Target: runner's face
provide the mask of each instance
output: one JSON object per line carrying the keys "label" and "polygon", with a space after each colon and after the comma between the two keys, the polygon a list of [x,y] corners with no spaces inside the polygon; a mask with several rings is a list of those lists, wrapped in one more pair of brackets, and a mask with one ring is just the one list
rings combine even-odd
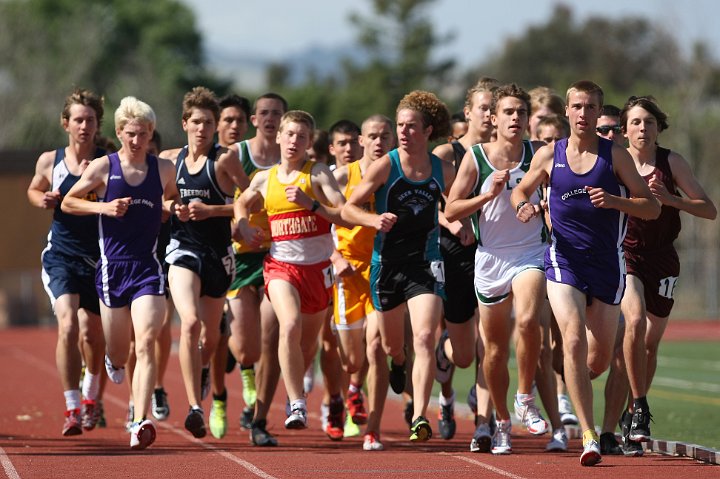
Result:
{"label": "runner's face", "polygon": [[251,121],[253,125],[260,133],[269,138],[273,137],[277,134],[282,116],[285,112],[282,102],[275,99],[263,98],[257,101],[255,114],[251,116]]}
{"label": "runner's face", "polygon": [[492,133],[493,127],[491,120],[491,108],[492,94],[489,92],[475,92],[472,97],[472,103],[465,113],[468,119],[469,127],[472,129],[484,139],[488,139]]}
{"label": "runner's face", "polygon": [[330,146],[330,152],[335,158],[338,167],[351,163],[361,158],[363,152],[358,139],[358,135],[354,133],[341,133],[337,132],[333,134],[333,140]]}
{"label": "runner's face", "polygon": [[596,93],[589,94],[585,92],[577,91],[571,91],[568,97],[568,104],[566,107],[566,115],[570,123],[571,131],[578,135],[596,135],[596,127],[601,107],[598,94]]}
{"label": "runner's face", "polygon": [[218,127],[218,139],[220,144],[224,146],[229,146],[242,140],[245,136],[248,130],[248,118],[243,110],[234,106],[224,108],[221,112]]}
{"label": "runner's face", "polygon": [[306,157],[306,150],[310,147],[312,137],[310,129],[303,123],[291,122],[286,123],[281,132],[277,133],[277,142],[280,146],[282,157],[292,161],[295,160],[304,160]]}
{"label": "runner's face", "polygon": [[201,149],[208,148],[212,145],[217,125],[213,114],[210,110],[197,108],[193,108],[190,116],[187,120],[183,120],[183,129],[187,132],[188,140],[188,144]]}
{"label": "runner's face", "polygon": [[527,129],[528,121],[528,108],[525,102],[518,98],[509,96],[503,98],[497,103],[496,110],[491,117],[493,124],[497,127],[498,137],[503,137],[512,141],[521,141]]}
{"label": "runner's face", "polygon": [[364,125],[362,134],[359,138],[360,143],[364,149],[364,156],[368,157],[372,160],[379,159],[390,151],[394,145],[394,139],[391,127],[387,122],[370,122]]}
{"label": "runner's face", "polygon": [[132,156],[144,156],[147,152],[153,133],[153,131],[147,123],[134,120],[125,124],[123,128],[116,131],[117,136],[120,141],[122,146],[122,150],[128,153]]}
{"label": "runner's face", "polygon": [[97,116],[95,110],[89,106],[78,104],[72,104],[69,109],[69,119],[63,119],[63,126],[65,130],[74,141],[80,144],[93,142],[98,128]]}
{"label": "runner's face", "polygon": [[649,112],[638,105],[631,108],[627,113],[626,134],[631,145],[635,148],[639,150],[650,147],[654,147],[659,133],[657,119]]}
{"label": "runner's face", "polygon": [[397,114],[397,134],[399,146],[405,149],[419,147],[425,148],[432,130],[431,126],[425,127],[423,124],[422,114],[417,111],[409,109],[402,109]]}

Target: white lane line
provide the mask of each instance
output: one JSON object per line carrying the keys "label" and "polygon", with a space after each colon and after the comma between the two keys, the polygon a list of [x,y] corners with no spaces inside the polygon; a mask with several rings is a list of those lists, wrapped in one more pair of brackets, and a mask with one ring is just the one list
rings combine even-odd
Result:
{"label": "white lane line", "polygon": [[[162,422],[154,423],[162,428],[179,435],[189,441],[199,445],[208,450],[212,451],[225,458],[243,467],[256,476],[265,479],[278,479],[267,473],[253,464],[238,457],[225,450],[195,438],[191,435],[183,430]],[[14,347],[11,352],[16,356],[27,363],[32,364],[38,369],[51,375],[56,376],[57,372],[56,368],[51,364],[37,358],[21,349]],[[106,400],[123,409],[127,407],[127,401],[111,393],[105,392],[102,400]],[[4,468],[6,456],[0,454],[0,458]],[[20,479],[16,472],[14,476],[8,475],[9,479]],[[15,471],[8,459],[7,460],[11,469]]]}
{"label": "white lane line", "polygon": [[8,479],[20,479],[20,476],[14,467],[10,459],[2,447],[0,447],[0,462],[3,468]]}
{"label": "white lane line", "polygon": [[481,467],[487,470],[496,474],[514,479],[528,479],[528,478],[514,474],[508,471],[503,470],[488,464],[464,456],[456,455],[451,455],[451,457],[473,464]]}

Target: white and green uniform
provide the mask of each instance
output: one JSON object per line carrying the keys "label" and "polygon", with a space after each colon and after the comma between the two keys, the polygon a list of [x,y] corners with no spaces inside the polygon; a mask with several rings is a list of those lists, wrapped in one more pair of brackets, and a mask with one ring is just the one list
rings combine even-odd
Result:
{"label": "white and green uniform", "polygon": [[[523,140],[523,158],[518,165],[509,171],[510,177],[504,190],[496,197],[484,205],[477,213],[476,232],[479,240],[475,258],[475,287],[478,300],[485,304],[493,304],[504,300],[510,292],[512,280],[521,272],[528,269],[544,270],[544,252],[546,248],[547,233],[540,215],[527,223],[518,222],[516,212],[509,199],[513,188],[518,185],[528,170],[534,153],[530,141]],[[478,178],[474,187],[475,194],[479,195],[490,191],[492,187],[492,176],[497,170],[489,160],[481,144],[472,147],[473,156]],[[540,197],[537,191],[528,199],[532,203],[538,204]]]}

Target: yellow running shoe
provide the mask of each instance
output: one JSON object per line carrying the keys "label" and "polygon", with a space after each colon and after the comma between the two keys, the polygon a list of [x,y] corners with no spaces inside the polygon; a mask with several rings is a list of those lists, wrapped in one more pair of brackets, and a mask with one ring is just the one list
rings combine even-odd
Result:
{"label": "yellow running shoe", "polygon": [[357,424],[354,423],[350,414],[346,414],[343,437],[352,437],[359,436],[361,432]]}
{"label": "yellow running shoe", "polygon": [[226,401],[218,400],[213,400],[213,402],[209,418],[209,424],[212,435],[218,439],[222,439],[225,435],[227,431]]}

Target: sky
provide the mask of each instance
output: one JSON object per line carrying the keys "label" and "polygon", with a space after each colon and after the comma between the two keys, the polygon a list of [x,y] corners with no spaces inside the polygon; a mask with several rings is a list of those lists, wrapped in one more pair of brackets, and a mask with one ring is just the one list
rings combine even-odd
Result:
{"label": "sky", "polygon": [[[196,11],[199,30],[203,33],[206,51],[237,49],[275,61],[297,54],[312,47],[349,46],[354,43],[357,32],[347,19],[352,10],[368,17],[371,12],[371,0],[180,0]],[[425,9],[429,18],[435,19],[436,35],[453,32],[456,36],[454,41],[438,51],[438,55],[450,55],[464,68],[474,65],[487,57],[487,50],[498,51],[508,37],[521,35],[529,25],[545,24],[558,0],[514,0],[511,13],[507,8],[508,3],[504,1],[472,0],[437,0]],[[641,16],[660,24],[675,34],[684,50],[688,52],[693,42],[701,40],[708,44],[714,59],[720,59],[720,3],[716,0],[605,0],[562,1],[571,7],[576,21],[580,22],[592,15],[600,15],[612,18],[627,16]]]}

